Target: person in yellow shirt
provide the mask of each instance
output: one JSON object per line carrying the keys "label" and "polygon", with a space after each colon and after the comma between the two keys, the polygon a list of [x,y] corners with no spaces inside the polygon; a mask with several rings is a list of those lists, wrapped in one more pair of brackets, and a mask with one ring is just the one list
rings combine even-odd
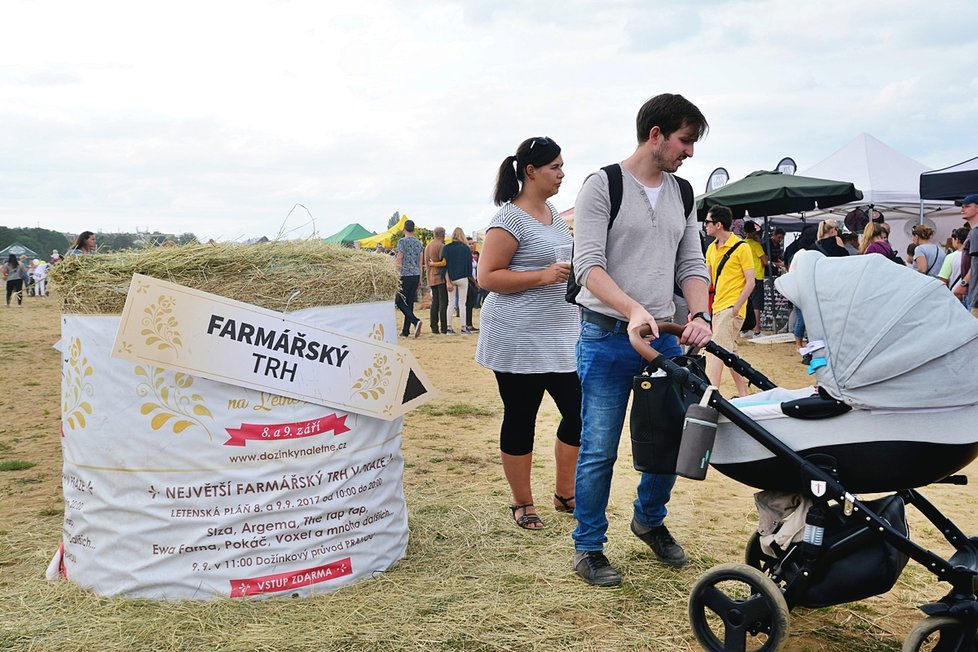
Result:
{"label": "person in yellow shirt", "polygon": [[750,248],[754,259],[755,285],[750,297],[750,305],[753,310],[755,318],[753,332],[754,337],[761,335],[761,313],[765,304],[764,287],[765,270],[768,266],[768,257],[765,252],[760,236],[760,226],[753,221],[745,221],[744,226],[745,241]]}
{"label": "person in yellow shirt", "polygon": [[[714,293],[712,312],[713,341],[730,352],[736,352],[736,340],[746,315],[746,305],[755,284],[755,274],[754,259],[749,246],[744,246],[744,241],[730,231],[733,215],[728,207],[716,206],[711,209],[705,220],[706,235],[715,238],[706,251],[706,262]],[[712,385],[719,386],[724,366],[722,360],[711,355],[707,361],[707,375]],[[739,396],[746,396],[748,392],[746,380],[738,374],[730,370]]]}

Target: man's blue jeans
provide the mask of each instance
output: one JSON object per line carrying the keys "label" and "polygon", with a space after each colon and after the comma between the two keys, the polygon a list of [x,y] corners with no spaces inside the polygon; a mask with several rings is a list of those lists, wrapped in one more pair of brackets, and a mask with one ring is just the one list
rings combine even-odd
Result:
{"label": "man's blue jeans", "polygon": [[794,310],[796,315],[796,319],[793,331],[793,335],[795,339],[801,341],[805,335],[806,330],[804,318],[800,309],[795,305]]}
{"label": "man's blue jeans", "polygon": [[395,299],[395,307],[402,312],[405,318],[401,334],[405,337],[409,335],[410,331],[420,320],[416,316],[413,309],[420,280],[420,275],[413,275],[409,276],[401,276],[401,281],[400,290]]}
{"label": "man's blue jeans", "polygon": [[[576,550],[600,551],[607,540],[606,533],[608,526],[606,511],[626,411],[631,391],[633,377],[639,374],[647,363],[632,347],[623,323],[612,333],[590,322],[582,322],[577,349],[577,361],[582,390],[582,415],[583,427],[576,473],[575,498],[575,515],[579,523],[573,534]],[[634,517],[643,526],[654,527],[662,524],[667,512],[666,507],[677,476],[643,473],[639,483],[634,508]],[[667,358],[681,355],[682,350],[675,336],[663,334],[653,342],[653,347]]]}

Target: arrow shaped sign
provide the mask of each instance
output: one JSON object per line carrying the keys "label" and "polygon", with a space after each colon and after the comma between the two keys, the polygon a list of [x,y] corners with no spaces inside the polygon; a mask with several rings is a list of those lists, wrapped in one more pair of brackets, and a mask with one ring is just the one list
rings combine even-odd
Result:
{"label": "arrow shaped sign", "polygon": [[288,315],[139,274],[134,274],[113,348],[113,357],[156,366],[197,376],[387,420],[393,419],[434,398],[436,392],[417,361],[407,349],[382,341],[295,320]]}

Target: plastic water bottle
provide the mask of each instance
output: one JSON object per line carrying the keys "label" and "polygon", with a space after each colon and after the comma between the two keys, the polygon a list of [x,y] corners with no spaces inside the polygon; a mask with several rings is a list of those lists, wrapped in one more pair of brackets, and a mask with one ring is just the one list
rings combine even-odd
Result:
{"label": "plastic water bottle", "polygon": [[810,510],[806,517],[806,523],[804,533],[804,543],[817,547],[821,547],[824,539],[824,514],[820,508],[815,507]]}

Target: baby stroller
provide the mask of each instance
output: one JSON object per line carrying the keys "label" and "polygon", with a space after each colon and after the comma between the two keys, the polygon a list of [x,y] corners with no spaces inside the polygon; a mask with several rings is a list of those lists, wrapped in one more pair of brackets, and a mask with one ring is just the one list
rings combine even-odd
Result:
{"label": "baby stroller", "polygon": [[[874,255],[829,259],[816,252],[800,252],[791,272],[775,284],[805,314],[818,389],[793,392],[779,388],[743,360],[712,343],[705,348],[765,392],[729,402],[710,386],[694,356],[664,360],[642,339],[649,331],[630,334],[634,348],[684,391],[687,403],[706,403],[720,414],[715,443],[701,458],[726,476],[781,499],[794,496],[797,507],[783,522],[799,521],[799,535],[775,543],[756,532],[746,546],[745,563],[718,565],[701,576],[690,591],[689,614],[694,635],[706,650],[778,650],[787,639],[790,610],[796,606],[821,607],[854,601],[890,591],[909,559],[916,561],[951,588],[940,601],[919,607],[926,614],[905,640],[903,650],[978,651],[978,537],[968,537],[917,490],[932,483],[966,484],[967,477],[953,475],[978,456],[978,364],[978,323],[938,281]],[[918,509],[956,550],[947,560],[911,541],[904,512],[907,506]],[[888,494],[874,500],[860,501],[859,493]],[[662,323],[659,330],[679,334],[682,328]]]}

